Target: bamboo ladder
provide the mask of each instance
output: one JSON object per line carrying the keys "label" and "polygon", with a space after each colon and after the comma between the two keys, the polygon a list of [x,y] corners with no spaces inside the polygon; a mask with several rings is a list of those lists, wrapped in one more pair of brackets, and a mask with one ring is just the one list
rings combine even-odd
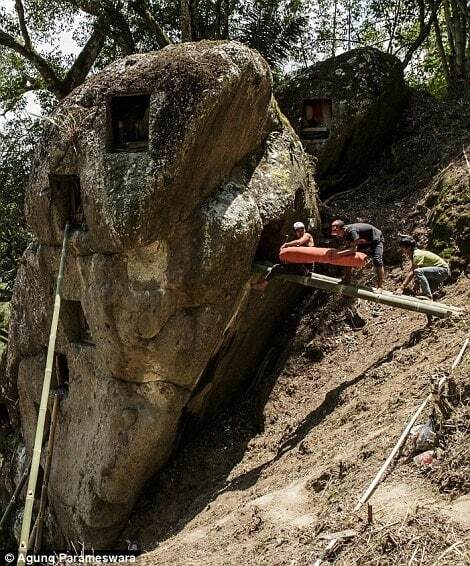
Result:
{"label": "bamboo ladder", "polygon": [[[54,359],[56,338],[61,302],[61,289],[64,273],[70,225],[68,221],[65,227],[58,275],[56,285],[54,305],[43,384],[39,410],[29,477],[27,488],[17,561],[17,566],[25,566],[28,552],[34,500],[41,457],[45,423],[51,380]],[[44,496],[41,497],[40,515],[38,517],[35,543],[37,547],[41,526],[41,517],[44,513],[45,498],[44,483],[47,479],[45,474],[43,485]],[[58,406],[58,398],[56,394],[53,410],[49,440],[53,439]],[[48,446],[48,460],[50,465],[51,447],[49,441]]]}
{"label": "bamboo ladder", "polygon": [[[398,296],[388,291],[384,291],[378,292],[369,287],[349,284],[343,284],[340,279],[314,273],[309,276],[287,274],[282,274],[276,275],[276,278],[319,289],[359,299],[387,305],[393,307],[422,313],[439,317],[443,317],[460,314],[463,309],[437,302],[426,301],[405,295]],[[264,274],[268,271],[269,265],[255,263],[252,267],[253,272],[263,273]]]}

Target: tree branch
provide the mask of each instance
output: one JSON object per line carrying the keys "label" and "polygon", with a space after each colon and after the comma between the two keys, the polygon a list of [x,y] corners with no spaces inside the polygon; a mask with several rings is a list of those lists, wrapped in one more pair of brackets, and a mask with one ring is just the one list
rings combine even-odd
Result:
{"label": "tree branch", "polygon": [[63,89],[67,94],[84,81],[100,52],[105,42],[107,35],[107,27],[102,20],[98,20],[95,24],[94,29],[90,37],[75,60],[73,64],[67,73],[63,83]]}
{"label": "tree branch", "polygon": [[15,9],[17,13],[21,32],[24,42],[25,48],[31,49],[32,47],[30,38],[25,19],[24,7],[21,0],[15,0]]}
{"label": "tree branch", "polygon": [[14,92],[3,92],[1,104],[3,109],[0,114],[3,118],[9,112],[13,110],[21,97],[25,94],[43,87],[44,86],[39,78],[32,77],[25,73],[24,73],[15,81],[14,88]]}
{"label": "tree branch", "polygon": [[449,48],[451,53],[452,59],[455,59],[455,48],[453,30],[453,25],[452,16],[449,5],[448,0],[443,0],[444,12],[444,16],[446,21],[446,25],[448,40]]}
{"label": "tree branch", "polygon": [[107,23],[112,31],[112,35],[125,54],[128,55],[136,52],[136,48],[134,39],[126,18],[122,14],[119,9],[116,8],[113,3],[107,0],[101,0],[99,3],[94,0],[72,0],[71,4],[77,8],[88,14],[103,20]]}
{"label": "tree branch", "polygon": [[424,0],[418,0],[419,17],[419,21],[420,29],[422,29],[425,25],[425,7]]}
{"label": "tree branch", "polygon": [[390,34],[390,39],[389,44],[387,48],[387,53],[392,53],[393,47],[393,43],[395,39],[396,30],[398,25],[399,16],[401,12],[401,0],[397,0],[394,11],[394,15]]}
{"label": "tree branch", "polygon": [[432,26],[437,17],[438,12],[442,2],[442,0],[434,0],[431,7],[431,12],[428,21],[425,23],[422,22],[420,17],[420,30],[418,35],[415,39],[410,45],[405,55],[404,59],[402,63],[404,68],[408,65],[417,49],[419,48],[429,35]]}
{"label": "tree branch", "polygon": [[0,45],[11,49],[29,61],[36,69],[44,80],[47,87],[59,98],[63,98],[64,94],[61,81],[51,64],[31,47],[29,48],[19,42],[13,37],[11,35],[0,29]]}
{"label": "tree branch", "polygon": [[154,35],[159,49],[173,43],[164,31],[151,12],[147,3],[146,0],[131,0],[129,3],[130,7],[141,17],[147,26]]}

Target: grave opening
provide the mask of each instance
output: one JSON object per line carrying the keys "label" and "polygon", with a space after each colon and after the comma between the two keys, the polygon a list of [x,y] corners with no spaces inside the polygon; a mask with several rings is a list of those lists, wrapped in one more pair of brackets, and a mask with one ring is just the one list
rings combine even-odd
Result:
{"label": "grave opening", "polygon": [[9,417],[8,409],[4,403],[0,403],[0,429],[9,425],[10,424]]}
{"label": "grave opening", "polygon": [[301,121],[300,134],[301,140],[324,140],[328,138],[330,133],[332,114],[332,99],[308,99],[304,100]]}
{"label": "grave opening", "polygon": [[149,119],[150,95],[144,95],[118,96],[112,98],[110,104],[110,125],[111,129],[110,136],[110,150],[116,152],[139,152],[148,150],[149,134]]}
{"label": "grave opening", "polygon": [[[80,301],[63,301],[61,309],[61,318],[65,332],[69,341],[94,345],[93,337]],[[68,368],[63,367],[64,371],[68,372]]]}
{"label": "grave opening", "polygon": [[69,378],[69,370],[67,358],[65,354],[55,352],[55,361],[56,381],[57,387],[62,387],[66,388],[68,386]]}
{"label": "grave opening", "polygon": [[59,216],[60,225],[64,228],[68,221],[72,229],[86,229],[84,213],[81,195],[80,180],[77,175],[50,175],[50,184],[52,192],[52,199]]}

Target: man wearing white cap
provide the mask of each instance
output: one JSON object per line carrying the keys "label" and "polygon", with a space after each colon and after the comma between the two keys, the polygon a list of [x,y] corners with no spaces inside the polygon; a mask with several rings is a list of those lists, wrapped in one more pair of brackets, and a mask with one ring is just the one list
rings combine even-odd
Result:
{"label": "man wearing white cap", "polygon": [[313,247],[314,243],[313,238],[311,234],[305,231],[305,225],[301,222],[295,222],[293,226],[294,231],[297,237],[297,239],[287,242],[281,246],[281,248],[302,246],[307,247]]}
{"label": "man wearing white cap", "polygon": [[[253,288],[260,290],[264,290],[267,286],[270,280],[277,274],[285,273],[305,275],[309,275],[312,271],[313,263],[306,264],[275,264],[270,270],[262,282],[253,286]],[[301,222],[294,222],[293,229],[297,238],[285,243],[281,247],[281,249],[288,247],[314,247],[314,241],[312,235],[305,230],[305,225]]]}

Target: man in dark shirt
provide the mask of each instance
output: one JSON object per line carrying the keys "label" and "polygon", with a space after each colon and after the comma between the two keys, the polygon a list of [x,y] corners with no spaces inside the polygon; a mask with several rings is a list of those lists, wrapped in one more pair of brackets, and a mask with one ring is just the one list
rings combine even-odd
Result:
{"label": "man in dark shirt", "polygon": [[[370,224],[366,223],[357,223],[346,225],[343,221],[338,219],[333,221],[331,225],[331,234],[336,237],[341,237],[349,243],[349,248],[337,253],[337,256],[353,255],[356,251],[365,251],[371,254],[373,262],[377,275],[377,290],[381,291],[383,287],[385,277],[383,263],[383,248],[384,240],[382,232],[377,228]],[[350,283],[352,268],[348,267],[345,270],[344,283]]]}

